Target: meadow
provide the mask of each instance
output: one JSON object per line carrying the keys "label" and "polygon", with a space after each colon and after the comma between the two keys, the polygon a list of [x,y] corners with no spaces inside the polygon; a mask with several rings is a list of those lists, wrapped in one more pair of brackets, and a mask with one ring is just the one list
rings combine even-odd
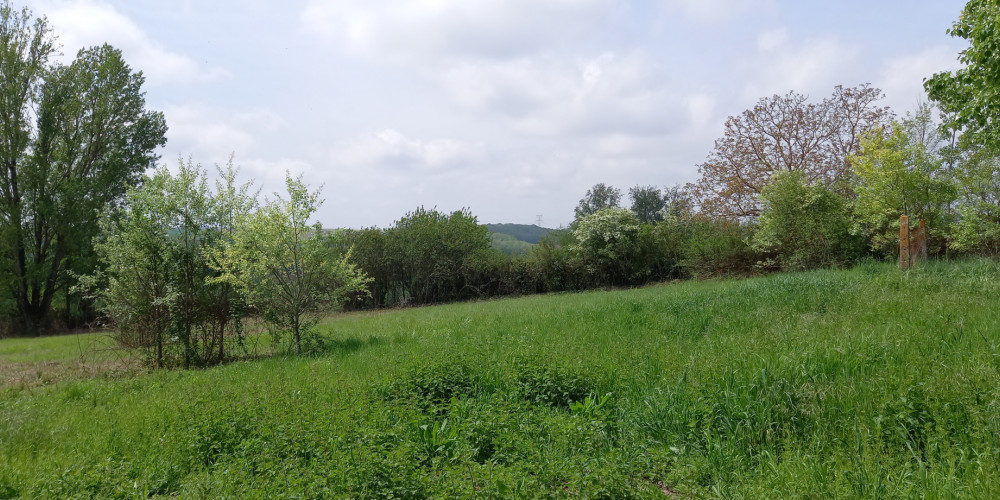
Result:
{"label": "meadow", "polygon": [[[320,350],[309,357],[277,356],[201,370],[75,371],[67,368],[80,353],[81,340],[75,336],[0,341],[0,363],[38,374],[4,379],[0,394],[0,498],[561,498],[830,498],[1000,498],[1000,264],[987,260],[927,264],[905,273],[888,264],[869,262],[852,269],[781,274],[751,279],[671,283],[638,289],[559,294],[333,316],[320,325]],[[46,365],[63,374],[45,379]]]}

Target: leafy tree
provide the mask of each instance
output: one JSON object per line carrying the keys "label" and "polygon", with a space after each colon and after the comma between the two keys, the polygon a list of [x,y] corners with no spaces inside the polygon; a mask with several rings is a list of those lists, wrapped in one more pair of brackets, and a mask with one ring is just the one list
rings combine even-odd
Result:
{"label": "leafy tree", "polygon": [[971,150],[962,161],[958,162],[954,175],[959,193],[955,208],[959,218],[954,225],[950,237],[950,246],[959,252],[974,253],[981,252],[993,255],[1000,255],[1000,156],[992,148],[976,147]]}
{"label": "leafy tree", "polygon": [[421,207],[407,214],[396,222],[389,234],[392,253],[398,261],[399,278],[410,299],[418,303],[424,303],[458,299],[465,287],[462,270],[463,262],[480,252],[487,251],[493,252],[489,233],[467,209],[447,214]]}
{"label": "leafy tree", "polygon": [[647,224],[654,223],[663,219],[666,206],[666,200],[660,189],[653,186],[645,186],[637,185],[629,189],[629,195],[632,201],[631,209],[642,223]]}
{"label": "leafy tree", "polygon": [[100,219],[101,235],[95,247],[105,270],[100,276],[89,276],[80,284],[95,294],[100,301],[102,310],[113,322],[119,344],[125,347],[146,348],[151,349],[153,359],[158,366],[163,366],[167,334],[170,322],[169,304],[171,268],[168,259],[168,230],[171,218],[169,205],[166,196],[169,180],[165,170],[145,180],[141,189],[131,190],[126,195],[127,202],[119,213]]}
{"label": "leafy tree", "polygon": [[851,158],[856,177],[854,209],[860,231],[868,234],[874,250],[890,256],[898,246],[899,219],[901,215],[907,215],[913,220],[926,219],[930,246],[940,252],[951,221],[949,208],[956,195],[954,187],[943,167],[941,156],[936,153],[934,136],[922,135],[929,110],[925,110],[901,122],[894,122],[888,134],[881,129],[874,129],[862,138],[860,151]]}
{"label": "leafy tree", "polygon": [[604,208],[614,208],[619,207],[621,196],[621,190],[600,182],[588,190],[575,209],[575,217],[578,219],[592,214]]}
{"label": "leafy tree", "polygon": [[626,284],[631,277],[633,259],[637,251],[640,232],[640,223],[635,213],[630,210],[614,207],[608,207],[579,219],[573,232],[577,240],[576,248],[590,272],[596,276],[599,282],[614,284]]}
{"label": "leafy tree", "polygon": [[664,203],[664,218],[671,218],[684,217],[690,215],[694,210],[695,203],[693,194],[686,187],[678,184],[666,188],[662,191]]}
{"label": "leafy tree", "polygon": [[55,49],[50,29],[45,19],[34,19],[27,9],[16,10],[6,1],[0,5],[0,131],[0,233],[8,243],[14,296],[23,329],[36,332],[48,315],[57,291],[67,289],[66,271],[87,272],[94,263],[91,242],[97,230],[97,217],[104,207],[120,202],[128,187],[137,184],[142,173],[158,159],[152,151],[165,143],[166,124],[161,113],[146,110],[142,87],[145,78],[125,64],[119,51],[107,45],[82,50],[68,67],[48,62]]}
{"label": "leafy tree", "polygon": [[947,125],[954,129],[965,129],[964,140],[996,147],[1000,146],[1000,133],[997,126],[1000,121],[1000,5],[994,0],[969,0],[959,18],[948,32],[951,35],[968,41],[970,45],[959,53],[959,60],[966,66],[954,72],[937,73],[923,83],[931,100],[935,101],[948,119]]}
{"label": "leafy tree", "polygon": [[758,250],[775,254],[781,268],[798,270],[846,264],[859,255],[859,246],[850,233],[850,218],[845,199],[821,185],[808,186],[803,172],[780,172],[764,187],[761,197],[763,208],[759,221],[758,230],[753,239],[753,246]]}
{"label": "leafy tree", "polygon": [[703,212],[714,216],[730,218],[755,217],[761,213],[759,195],[775,173],[786,171],[802,171],[809,184],[824,183],[838,190],[845,190],[851,175],[851,168],[847,158],[859,148],[859,139],[865,131],[884,123],[892,116],[887,108],[876,106],[883,96],[879,89],[866,85],[851,88],[836,87],[832,96],[818,103],[810,103],[806,96],[792,92],[785,95],[761,99],[755,107],[727,120],[724,136],[716,141],[714,149],[707,160],[698,167],[702,178],[691,187]]}
{"label": "leafy tree", "polygon": [[140,187],[129,190],[121,207],[110,211],[100,220],[101,233],[96,245],[97,254],[104,268],[103,272],[85,277],[83,281],[99,301],[102,310],[114,323],[118,342],[123,346],[149,349],[151,361],[161,367],[175,360],[186,367],[223,361],[226,355],[225,342],[227,336],[239,337],[245,308],[231,286],[220,280],[211,266],[213,255],[233,237],[235,222],[250,213],[255,202],[247,193],[249,186],[237,187],[232,166],[221,172],[215,193],[209,192],[205,170],[191,163],[181,161],[176,176],[164,168],[147,178]]}
{"label": "leafy tree", "polygon": [[945,121],[943,128],[960,138],[949,163],[954,169],[956,185],[959,192],[956,209],[958,219],[951,235],[951,245],[957,250],[965,252],[985,251],[996,254],[1000,249],[1000,204],[997,194],[1000,183],[1000,169],[997,159],[1000,148],[1000,132],[996,129],[1000,120],[1000,4],[992,0],[970,0],[948,34],[968,41],[970,45],[959,53],[959,59],[965,66],[957,71],[937,73],[925,81],[924,86],[929,96],[941,110]]}
{"label": "leafy tree", "polygon": [[369,280],[349,262],[349,254],[337,258],[331,248],[331,243],[319,224],[309,225],[309,220],[321,203],[318,191],[310,192],[300,179],[286,175],[287,200],[277,197],[255,213],[246,216],[233,233],[232,241],[218,255],[215,266],[222,274],[220,280],[232,284],[248,299],[250,305],[258,309],[275,328],[275,333],[290,331],[295,353],[302,354],[304,342],[323,313],[340,306],[348,295],[364,289]]}

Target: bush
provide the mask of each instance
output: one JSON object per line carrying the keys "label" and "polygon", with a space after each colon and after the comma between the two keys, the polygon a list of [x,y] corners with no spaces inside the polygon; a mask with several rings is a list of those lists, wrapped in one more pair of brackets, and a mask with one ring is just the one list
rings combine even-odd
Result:
{"label": "bush", "polygon": [[640,233],[640,223],[635,213],[628,209],[616,208],[603,208],[596,212],[578,219],[573,233],[577,240],[575,248],[589,272],[598,284],[624,285],[629,283],[635,269]]}
{"label": "bush", "polygon": [[532,403],[558,408],[569,409],[573,403],[581,402],[594,393],[591,382],[583,375],[562,367],[546,367],[534,365],[522,366],[518,381],[525,398]]}
{"label": "bush", "polygon": [[121,347],[145,349],[149,360],[159,366],[181,364],[186,367],[222,362],[228,354],[226,338],[236,337],[237,342],[242,334],[242,317],[247,305],[229,284],[213,281],[219,275],[211,269],[212,254],[233,231],[235,222],[253,204],[245,195],[246,187],[235,186],[235,171],[232,167],[222,172],[223,180],[215,194],[208,191],[206,172],[199,166],[182,161],[176,177],[164,168],[145,178],[142,186],[128,190],[123,206],[101,219],[101,234],[94,247],[104,272],[80,278],[81,287],[92,292],[101,308],[115,326],[115,337]]}
{"label": "bush", "polygon": [[671,217],[654,225],[645,224],[641,226],[633,276],[633,282],[637,284],[685,277],[685,272],[682,264],[683,256],[683,246],[687,237],[676,222],[676,218]]}
{"label": "bush", "polygon": [[531,251],[528,257],[530,265],[537,277],[538,283],[537,287],[539,292],[551,292],[584,289],[590,285],[590,279],[579,257],[570,250],[576,243],[572,232],[566,231],[548,235],[536,246]]}
{"label": "bush", "polygon": [[807,180],[802,172],[783,172],[775,175],[761,193],[762,213],[759,219],[759,228],[752,241],[754,249],[774,254],[780,267],[787,270],[811,269],[846,264],[855,260],[861,254],[861,243],[850,234],[850,223],[846,200],[821,185],[807,185]]}
{"label": "bush", "polygon": [[487,282],[468,282],[467,277],[483,277],[476,269],[480,264],[489,270],[495,263],[489,233],[466,209],[447,214],[421,207],[407,214],[395,223],[394,227],[384,230],[376,228],[338,231],[333,245],[342,256],[351,251],[351,259],[363,273],[372,279],[370,286],[372,297],[361,304],[371,307],[379,307],[410,304],[426,304],[480,297],[478,289],[497,278],[491,275]]}
{"label": "bush", "polygon": [[682,237],[682,268],[686,275],[701,278],[717,276],[731,276],[752,274],[762,254],[751,247],[750,243],[755,227],[749,223],[711,218],[703,216],[693,216],[679,219],[672,222]]}

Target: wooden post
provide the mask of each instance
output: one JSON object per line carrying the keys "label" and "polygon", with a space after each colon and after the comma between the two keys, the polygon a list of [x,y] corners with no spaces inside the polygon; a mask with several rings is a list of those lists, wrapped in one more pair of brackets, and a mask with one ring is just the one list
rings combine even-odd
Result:
{"label": "wooden post", "polygon": [[910,251],[909,224],[907,215],[902,215],[900,218],[900,244],[899,267],[903,270],[908,270],[911,264]]}
{"label": "wooden post", "polygon": [[918,235],[916,241],[915,249],[911,251],[911,257],[914,262],[921,261],[926,261],[928,257],[927,236],[925,219],[921,218],[918,225]]}

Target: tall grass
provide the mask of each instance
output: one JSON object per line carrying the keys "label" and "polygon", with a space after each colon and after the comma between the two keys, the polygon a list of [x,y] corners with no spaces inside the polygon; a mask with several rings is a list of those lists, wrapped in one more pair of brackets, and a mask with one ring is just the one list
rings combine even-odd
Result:
{"label": "tall grass", "polygon": [[553,295],[334,317],[324,324],[325,352],[310,358],[280,357],[199,371],[150,373],[122,380],[78,379],[41,387],[7,390],[0,398],[0,498],[181,496],[186,497],[528,497],[654,498],[669,494],[720,497],[995,497],[1000,495],[1000,265],[986,260],[929,264],[908,274],[875,262],[850,270],[777,275],[753,280],[693,282],[624,291]]}

